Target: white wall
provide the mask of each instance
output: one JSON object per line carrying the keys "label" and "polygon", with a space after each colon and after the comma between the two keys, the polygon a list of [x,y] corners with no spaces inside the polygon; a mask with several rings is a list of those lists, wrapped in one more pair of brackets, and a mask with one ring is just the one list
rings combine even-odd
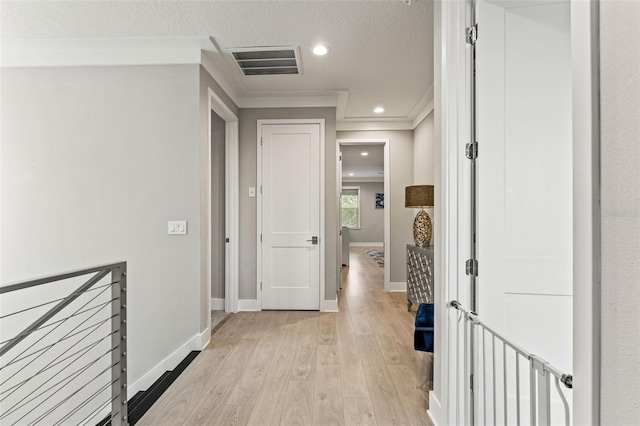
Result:
{"label": "white wall", "polygon": [[600,5],[601,151],[602,264],[601,303],[601,425],[640,425],[640,317],[637,312],[640,299],[640,188],[640,46],[640,3],[625,1],[602,1]]}
{"label": "white wall", "polygon": [[350,186],[360,187],[360,229],[351,229],[349,233],[351,243],[362,243],[367,242],[380,243],[384,243],[384,209],[375,209],[375,197],[376,193],[384,193],[384,182],[343,182],[341,186],[346,187]]}
{"label": "white wall", "polygon": [[390,282],[395,283],[406,282],[406,244],[413,242],[412,226],[413,220],[413,209],[404,208],[404,197],[405,187],[413,184],[413,131],[340,131],[337,139],[389,139],[390,174],[391,194],[385,194],[385,207],[390,209],[391,256],[390,269]]}
{"label": "white wall", "polygon": [[[129,382],[134,383],[202,331],[202,293],[203,289],[201,253],[201,155],[199,139],[199,68],[195,65],[179,66],[83,67],[23,69],[2,69],[1,115],[2,120],[1,195],[1,282],[5,283],[118,260],[128,261],[128,326]],[[187,236],[167,236],[167,220],[188,220]]]}

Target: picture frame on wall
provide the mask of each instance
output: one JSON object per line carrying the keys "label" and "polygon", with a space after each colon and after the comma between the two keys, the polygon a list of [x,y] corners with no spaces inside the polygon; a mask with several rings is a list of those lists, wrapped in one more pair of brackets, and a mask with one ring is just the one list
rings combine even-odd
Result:
{"label": "picture frame on wall", "polygon": [[375,209],[384,209],[384,193],[376,193],[375,196]]}

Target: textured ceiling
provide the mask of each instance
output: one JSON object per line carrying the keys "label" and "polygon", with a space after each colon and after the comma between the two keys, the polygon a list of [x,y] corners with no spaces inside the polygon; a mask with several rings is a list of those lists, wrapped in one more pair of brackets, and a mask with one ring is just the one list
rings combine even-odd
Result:
{"label": "textured ceiling", "polygon": [[[427,95],[433,83],[433,8],[431,0],[414,0],[408,7],[400,0],[368,1],[297,1],[54,1],[48,2],[2,1],[0,36],[3,40],[86,39],[181,37],[189,36],[210,37],[221,53],[212,51],[211,59],[220,74],[240,98],[333,95],[346,90],[348,96],[342,108],[345,119],[384,119],[411,120],[430,100]],[[298,76],[243,76],[224,49],[235,47],[287,45],[299,46],[303,73]],[[316,57],[310,50],[318,43],[324,43],[331,49],[325,57]],[[371,111],[378,105],[384,106],[385,112],[379,116]]]}

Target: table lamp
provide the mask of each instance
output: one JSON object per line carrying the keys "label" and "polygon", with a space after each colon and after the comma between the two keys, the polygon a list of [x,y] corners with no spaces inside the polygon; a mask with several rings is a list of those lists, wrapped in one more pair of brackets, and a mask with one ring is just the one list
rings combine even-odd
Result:
{"label": "table lamp", "polygon": [[432,236],[432,222],[424,207],[434,207],[434,185],[414,185],[405,188],[405,207],[410,208],[421,208],[415,218],[413,226],[413,233],[415,245],[419,247],[429,247]]}

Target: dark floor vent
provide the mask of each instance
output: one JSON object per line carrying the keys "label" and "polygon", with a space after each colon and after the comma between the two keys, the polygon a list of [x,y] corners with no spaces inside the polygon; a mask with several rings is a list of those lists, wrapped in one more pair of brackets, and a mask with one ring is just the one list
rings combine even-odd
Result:
{"label": "dark floor vent", "polygon": [[[128,401],[128,425],[134,426],[151,407],[186,368],[198,355],[201,351],[192,351],[175,369],[164,373],[158,380],[145,391],[140,391]],[[110,418],[108,416],[96,425],[98,426],[111,426]]]}
{"label": "dark floor vent", "polygon": [[278,47],[261,47],[239,48],[231,48],[227,50],[233,57],[241,70],[245,76],[270,75],[294,75],[301,74],[301,71],[299,59],[298,48],[290,46],[280,46]]}

